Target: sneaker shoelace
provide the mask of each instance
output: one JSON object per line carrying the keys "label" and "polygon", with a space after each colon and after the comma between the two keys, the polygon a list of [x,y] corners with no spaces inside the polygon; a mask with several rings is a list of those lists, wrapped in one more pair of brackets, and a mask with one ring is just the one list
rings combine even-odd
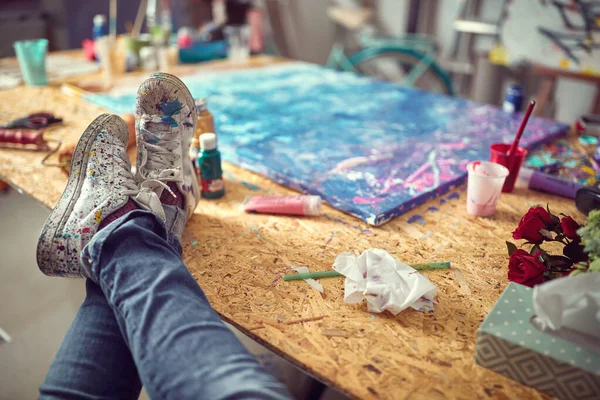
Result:
{"label": "sneaker shoelace", "polygon": [[164,188],[175,198],[177,197],[167,184],[157,179],[147,179],[138,186],[131,172],[131,165],[127,153],[121,152],[115,157],[116,165],[116,175],[123,178],[121,182],[123,189],[121,193],[126,196],[133,198],[136,203],[158,215],[164,222],[165,216],[163,207],[156,189]]}
{"label": "sneaker shoelace", "polygon": [[177,179],[181,174],[180,168],[173,168],[173,163],[177,161],[180,156],[174,152],[181,148],[180,135],[176,128],[171,128],[170,132],[166,133],[166,137],[159,137],[150,132],[146,127],[145,117],[142,117],[139,130],[143,140],[138,142],[139,150],[141,154],[140,164],[138,168],[140,176],[146,180],[162,180],[172,181]]}

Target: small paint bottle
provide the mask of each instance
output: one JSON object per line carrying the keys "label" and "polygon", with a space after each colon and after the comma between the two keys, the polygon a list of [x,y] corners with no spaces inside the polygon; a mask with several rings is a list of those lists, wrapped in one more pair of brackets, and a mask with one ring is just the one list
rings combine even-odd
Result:
{"label": "small paint bottle", "polygon": [[103,36],[109,35],[108,28],[106,16],[101,14],[99,14],[94,16],[93,21],[93,26],[92,37],[94,41]]}
{"label": "small paint bottle", "polygon": [[515,84],[510,86],[507,90],[505,94],[505,98],[503,104],[503,110],[508,113],[519,112],[521,111],[522,106],[524,99],[524,90],[522,85]]}
{"label": "small paint bottle", "polygon": [[204,133],[215,132],[214,121],[213,115],[208,111],[206,99],[199,99],[195,101],[195,105],[197,112],[197,122],[196,127],[190,148],[189,155],[196,170],[197,174],[199,174],[198,166],[197,162],[200,145],[200,136]]}
{"label": "small paint bottle", "polygon": [[[99,14],[94,16],[93,21],[93,25],[92,36],[94,42],[101,37],[108,35],[108,26],[106,16],[102,15],[103,14]],[[94,55],[97,61],[100,61],[98,52],[94,49]]]}
{"label": "small paint bottle", "polygon": [[220,153],[217,149],[217,139],[215,134],[211,132],[200,135],[200,151],[198,155],[198,163],[200,171],[201,193],[202,197],[212,199],[219,198],[223,196],[225,192],[222,176],[221,159]]}

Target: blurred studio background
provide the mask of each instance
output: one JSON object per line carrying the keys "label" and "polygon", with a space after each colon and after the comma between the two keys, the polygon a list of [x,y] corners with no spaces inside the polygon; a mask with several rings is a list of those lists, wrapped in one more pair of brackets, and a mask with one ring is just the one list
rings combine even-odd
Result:
{"label": "blurred studio background", "polygon": [[[313,63],[336,65],[342,69],[354,67],[363,73],[422,87],[428,90],[448,91],[449,84],[457,95],[481,102],[501,105],[507,88],[513,84],[522,84],[526,98],[547,93],[535,113],[571,123],[586,112],[597,111],[599,100],[596,94],[597,80],[584,79],[597,73],[600,63],[593,37],[598,33],[599,5],[587,1],[505,0],[175,0],[122,1],[30,0],[1,0],[0,5],[0,57],[14,56],[13,41],[47,37],[49,51],[76,49],[94,38],[94,23],[109,25],[111,3],[115,6],[116,30],[119,34],[131,34],[133,28],[142,39],[159,26],[168,31],[169,41],[182,47],[191,46],[181,57],[181,61],[194,62],[220,57],[218,42],[223,41],[227,27],[244,25],[249,28],[250,52],[273,54]],[[359,60],[351,58],[363,48],[376,52],[386,46],[392,50]],[[145,18],[136,26],[136,16],[143,11]],[[352,67],[339,57],[341,52],[351,60]],[[448,75],[448,82],[437,73],[438,67],[440,72]]]}

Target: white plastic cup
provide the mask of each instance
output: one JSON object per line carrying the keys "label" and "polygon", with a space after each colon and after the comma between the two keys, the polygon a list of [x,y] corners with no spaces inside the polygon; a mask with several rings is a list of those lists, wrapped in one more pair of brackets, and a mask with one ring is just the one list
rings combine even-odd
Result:
{"label": "white plastic cup", "polygon": [[503,185],[506,178],[509,174],[509,170],[505,166],[488,161],[474,161],[467,165],[468,177],[467,200],[466,208],[469,214],[477,216],[491,216],[495,213],[498,200],[501,194]]}
{"label": "white plastic cup", "polygon": [[116,52],[115,50],[116,42],[109,36],[103,36],[95,40],[95,50],[101,64],[105,87],[109,87],[112,86],[116,74],[117,74],[115,57]]}
{"label": "white plastic cup", "polygon": [[46,59],[48,44],[48,39],[37,39],[33,40],[17,41],[13,44],[23,78],[26,84],[30,86],[43,86],[47,84]]}

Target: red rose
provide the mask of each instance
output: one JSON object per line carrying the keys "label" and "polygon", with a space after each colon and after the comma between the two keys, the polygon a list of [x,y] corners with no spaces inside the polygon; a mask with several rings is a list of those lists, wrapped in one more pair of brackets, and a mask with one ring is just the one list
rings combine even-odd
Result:
{"label": "red rose", "polygon": [[544,278],[543,273],[547,270],[543,263],[539,260],[540,252],[532,255],[521,249],[517,249],[510,257],[509,264],[508,278],[510,281],[522,284],[526,286],[532,287],[543,282]]}
{"label": "red rose", "polygon": [[530,208],[529,210],[521,219],[518,226],[512,235],[515,240],[524,239],[532,243],[541,244],[545,238],[540,232],[541,229],[546,229],[552,222],[551,217],[547,210],[540,206],[534,208]]}
{"label": "red rose", "polygon": [[577,231],[580,227],[580,226],[572,217],[568,216],[561,218],[561,226],[565,236],[571,239],[574,239],[578,237]]}

